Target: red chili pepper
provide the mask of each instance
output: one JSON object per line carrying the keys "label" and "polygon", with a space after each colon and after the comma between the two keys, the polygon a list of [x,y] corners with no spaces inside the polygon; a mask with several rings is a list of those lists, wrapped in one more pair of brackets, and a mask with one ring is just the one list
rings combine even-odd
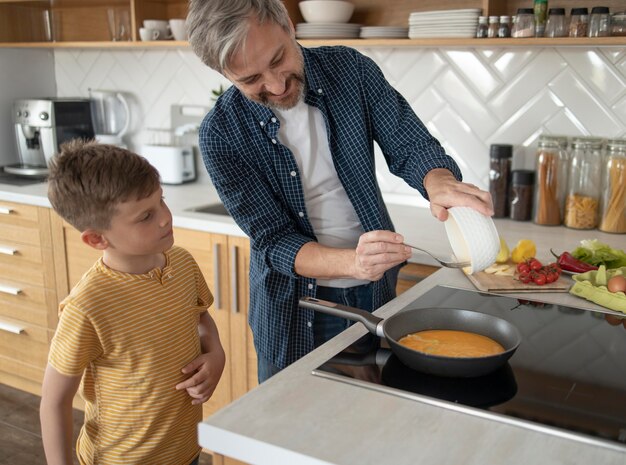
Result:
{"label": "red chili pepper", "polygon": [[564,252],[560,255],[558,255],[550,248],[551,253],[557,258],[557,262],[560,267],[564,270],[576,273],[582,273],[593,270],[597,270],[598,266],[594,266],[582,261],[575,258],[568,252]]}

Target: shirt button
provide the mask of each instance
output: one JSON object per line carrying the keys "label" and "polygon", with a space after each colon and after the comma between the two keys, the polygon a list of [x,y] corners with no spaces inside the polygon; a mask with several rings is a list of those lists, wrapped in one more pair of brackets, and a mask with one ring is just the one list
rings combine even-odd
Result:
{"label": "shirt button", "polygon": [[265,124],[263,121],[260,121],[259,123],[262,128]]}
{"label": "shirt button", "polygon": [[277,144],[277,140],[275,139],[271,139],[271,141],[273,144]]}
{"label": "shirt button", "polygon": [[310,329],[312,326],[312,322],[308,321],[310,322],[307,322],[307,325]]}
{"label": "shirt button", "polygon": [[324,91],[320,88],[317,89],[318,94],[322,94],[323,92]]}
{"label": "shirt button", "polygon": [[274,117],[272,117],[271,120],[272,123],[276,123],[277,119]]}
{"label": "shirt button", "polygon": [[290,174],[293,178],[294,177],[298,174],[294,171],[291,171]]}
{"label": "shirt button", "polygon": [[300,217],[304,217],[304,212],[300,212],[298,213]]}
{"label": "shirt button", "polygon": [[313,289],[313,284],[308,284],[308,289]]}

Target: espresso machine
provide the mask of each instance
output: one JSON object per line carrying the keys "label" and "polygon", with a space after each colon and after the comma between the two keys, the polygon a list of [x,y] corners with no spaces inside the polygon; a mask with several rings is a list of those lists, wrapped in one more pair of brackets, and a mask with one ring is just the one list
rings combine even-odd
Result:
{"label": "espresso machine", "polygon": [[59,151],[60,145],[75,138],[88,139],[94,139],[94,132],[89,99],[67,98],[43,98],[41,99],[22,99],[14,101],[13,108],[13,120],[20,163],[3,167],[4,171],[11,174],[28,177],[45,177],[48,173],[49,160]]}

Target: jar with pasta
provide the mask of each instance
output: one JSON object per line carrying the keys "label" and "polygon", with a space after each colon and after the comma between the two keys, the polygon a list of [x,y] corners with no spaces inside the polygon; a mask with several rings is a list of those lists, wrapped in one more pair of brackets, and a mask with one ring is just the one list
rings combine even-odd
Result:
{"label": "jar with pasta", "polygon": [[541,225],[561,225],[563,221],[564,206],[569,168],[569,161],[567,151],[563,150],[558,141],[552,138],[539,138],[536,156],[536,173],[534,211],[534,223]]}
{"label": "jar with pasta", "polygon": [[600,201],[602,173],[602,139],[576,138],[572,142],[572,149],[565,206],[564,225],[575,229],[593,229],[598,226],[600,211]]}
{"label": "jar with pasta", "polygon": [[601,217],[599,227],[599,229],[605,232],[616,233],[626,233],[626,139],[619,140],[609,140],[607,143],[607,152],[605,156],[602,185]]}

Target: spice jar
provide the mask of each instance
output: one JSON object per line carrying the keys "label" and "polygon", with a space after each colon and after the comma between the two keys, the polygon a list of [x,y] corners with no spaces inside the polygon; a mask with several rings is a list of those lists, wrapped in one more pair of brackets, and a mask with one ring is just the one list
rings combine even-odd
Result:
{"label": "spice jar", "polygon": [[557,140],[540,137],[536,157],[536,179],[534,205],[534,222],[541,225],[558,225],[562,224],[565,197],[569,164],[567,152],[561,148]]}
{"label": "spice jar", "polygon": [[494,38],[498,37],[499,21],[499,17],[497,16],[489,16],[488,34],[488,38]]}
{"label": "spice jar", "polygon": [[512,146],[503,144],[495,144],[490,146],[490,159],[489,188],[494,208],[494,217],[499,218],[508,216],[509,203],[508,196],[511,177]]}
{"label": "spice jar", "polygon": [[520,38],[535,37],[535,31],[534,14],[532,8],[518,8],[517,12],[516,19],[514,26],[514,33],[512,33],[512,37]]}
{"label": "spice jar", "polygon": [[476,38],[487,38],[488,34],[488,28],[487,19],[489,19],[485,16],[479,16],[478,21],[478,23],[476,33]]}
{"label": "spice jar", "polygon": [[610,15],[608,7],[593,7],[591,13],[589,21],[588,30],[588,37],[602,37],[609,36],[610,32],[609,25],[610,27]]}
{"label": "spice jar", "polygon": [[535,179],[535,172],[531,170],[514,170],[512,172],[510,198],[510,219],[517,221],[528,221],[532,219],[533,195]]}
{"label": "spice jar", "polygon": [[565,37],[567,33],[565,21],[565,8],[549,8],[549,14],[544,34],[545,37],[553,38],[556,37]]}
{"label": "spice jar", "polygon": [[568,190],[565,205],[564,226],[576,229],[593,229],[597,227],[599,219],[600,194],[602,166],[602,139],[575,138],[572,143],[572,150],[568,183]]}
{"label": "spice jar", "polygon": [[548,11],[547,10],[548,0],[534,0],[533,7],[535,23],[535,37],[543,37],[546,24],[547,16]]}
{"label": "spice jar", "polygon": [[626,233],[626,140],[621,139],[607,141],[607,152],[605,156],[602,182],[601,217],[599,227],[600,230],[611,233]]}
{"label": "spice jar", "polygon": [[587,37],[588,15],[588,8],[572,8],[571,12],[569,28],[569,37]]}
{"label": "spice jar", "polygon": [[507,38],[511,36],[510,16],[500,16],[498,35],[499,38]]}
{"label": "spice jar", "polygon": [[610,36],[626,36],[626,10],[618,13],[614,13],[611,17],[610,24]]}

